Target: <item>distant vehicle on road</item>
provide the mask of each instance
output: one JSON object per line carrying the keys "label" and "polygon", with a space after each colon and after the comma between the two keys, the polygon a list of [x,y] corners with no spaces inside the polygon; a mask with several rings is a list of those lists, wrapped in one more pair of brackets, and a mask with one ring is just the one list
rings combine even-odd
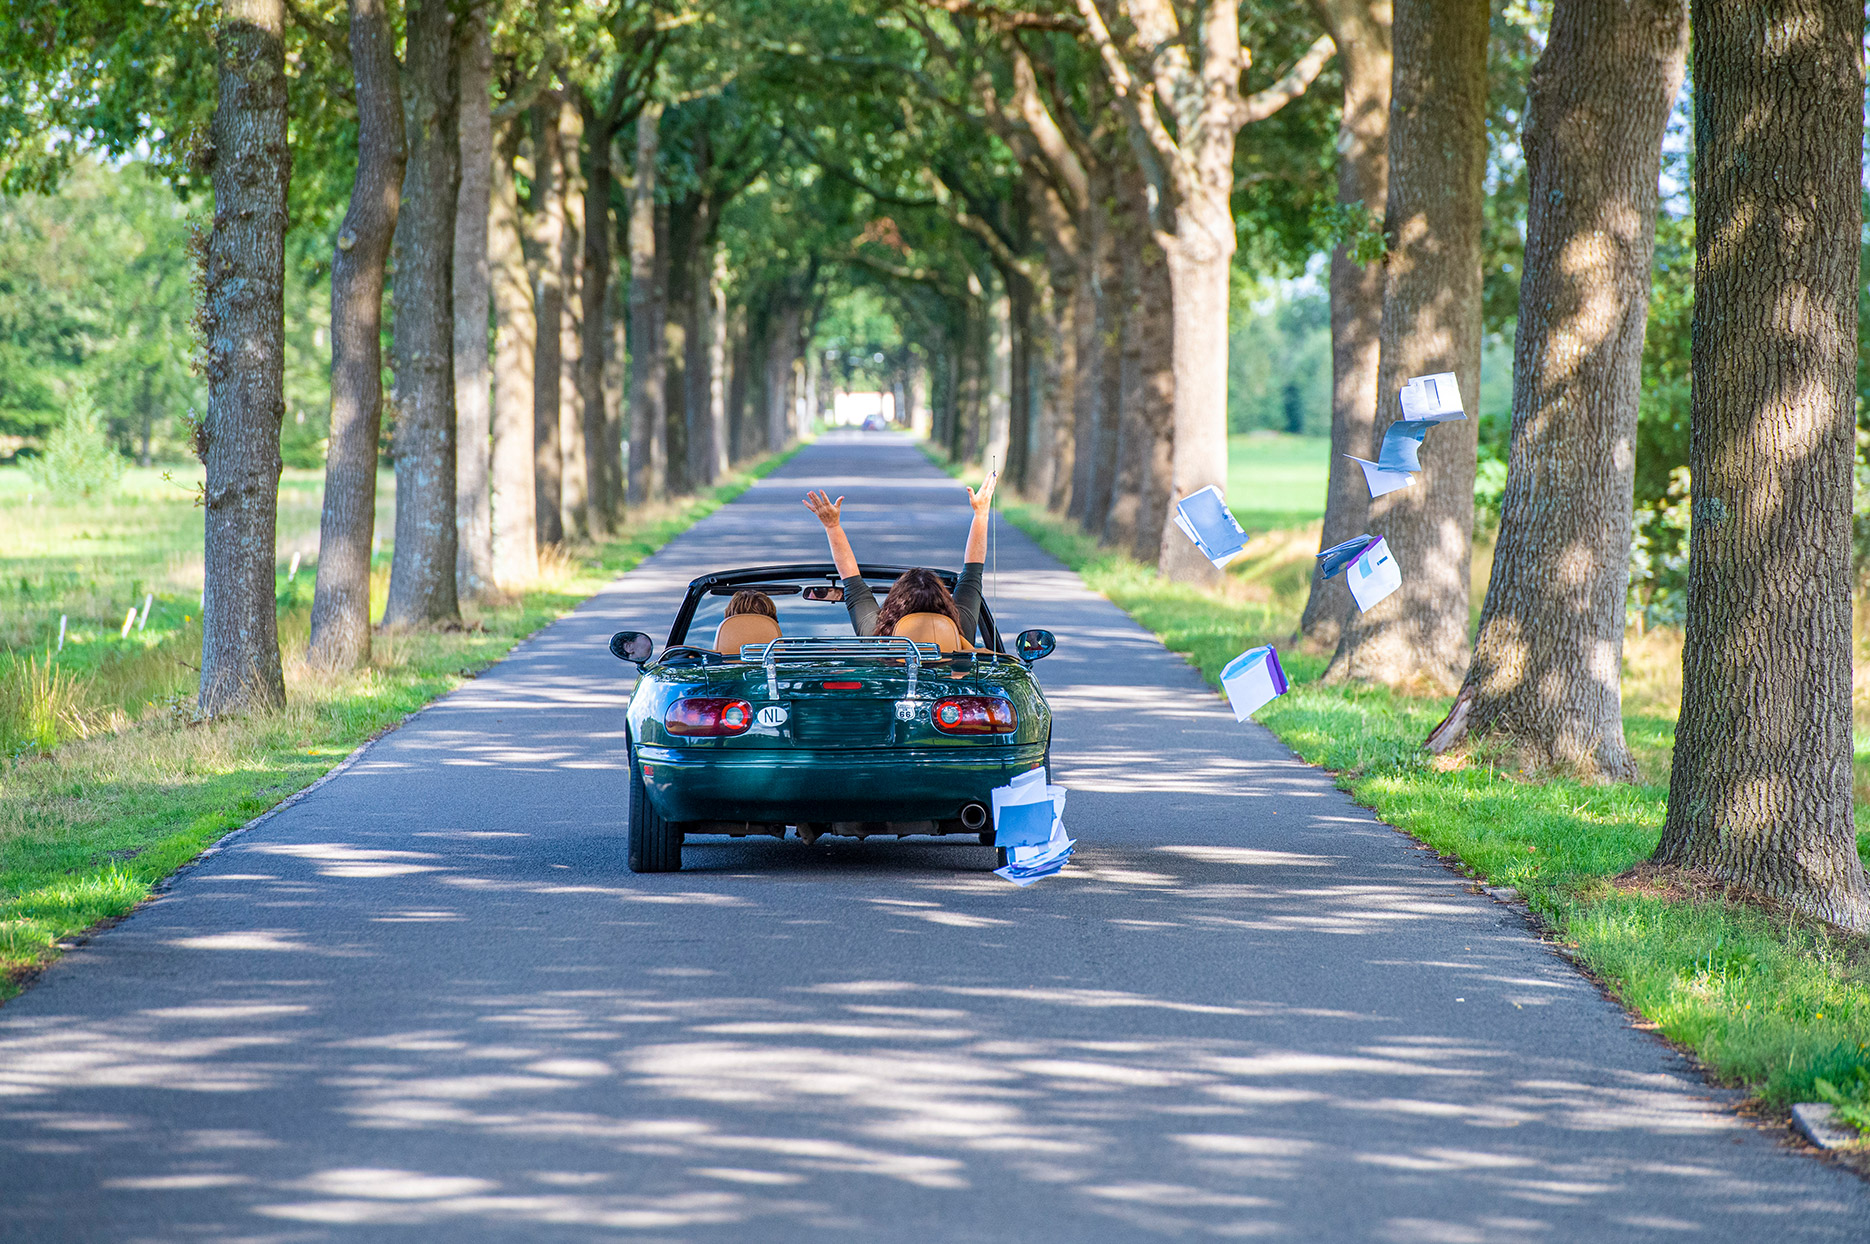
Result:
{"label": "distant vehicle on road", "polygon": [[[938,614],[907,615],[892,636],[853,636],[838,572],[831,563],[747,568],[701,576],[690,584],[660,657],[644,631],[620,631],[611,638],[610,651],[641,669],[627,712],[630,797],[627,861],[632,872],[679,871],[684,838],[701,834],[796,836],[808,844],[823,836],[968,835],[991,847],[990,791],[1049,761],[1052,714],[1030,664],[1054,650],[1054,635],[1038,629],[1021,632],[1008,654],[985,602],[979,614],[978,646]],[[749,589],[771,598],[778,616],[726,612],[730,598]],[[864,565],[859,574],[882,594],[906,569]],[[936,570],[952,592],[958,575]]]}
{"label": "distant vehicle on road", "polygon": [[871,414],[865,418],[862,424],[862,429],[866,431],[883,431],[888,429],[888,421],[880,414]]}

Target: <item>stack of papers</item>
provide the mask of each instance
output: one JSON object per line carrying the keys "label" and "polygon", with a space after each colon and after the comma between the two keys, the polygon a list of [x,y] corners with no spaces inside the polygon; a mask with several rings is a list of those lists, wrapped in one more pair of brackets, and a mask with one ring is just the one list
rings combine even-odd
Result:
{"label": "stack of papers", "polygon": [[1317,554],[1321,576],[1328,579],[1348,569],[1347,584],[1360,609],[1366,611],[1399,588],[1401,583],[1400,569],[1383,538],[1360,535]]}
{"label": "stack of papers", "polygon": [[1431,424],[1465,419],[1456,373],[1451,372],[1415,377],[1407,381],[1400,393],[1401,417],[1386,430],[1377,458],[1374,462],[1346,455],[1362,467],[1372,499],[1411,485],[1414,472],[1420,471],[1419,450]]}
{"label": "stack of papers", "polygon": [[1246,544],[1246,534],[1226,505],[1219,488],[1209,485],[1180,500],[1176,505],[1173,520],[1178,527],[1215,566],[1223,566],[1243,551]]}
{"label": "stack of papers", "polygon": [[1046,783],[1042,767],[1018,776],[1008,785],[991,792],[996,845],[1007,850],[1008,863],[995,873],[1021,887],[1060,871],[1075,849],[1075,841],[1066,836],[1062,822],[1066,788]]}
{"label": "stack of papers", "polygon": [[1249,650],[1230,661],[1221,674],[1222,686],[1238,720],[1244,720],[1257,709],[1288,690],[1288,683],[1273,647],[1268,645]]}

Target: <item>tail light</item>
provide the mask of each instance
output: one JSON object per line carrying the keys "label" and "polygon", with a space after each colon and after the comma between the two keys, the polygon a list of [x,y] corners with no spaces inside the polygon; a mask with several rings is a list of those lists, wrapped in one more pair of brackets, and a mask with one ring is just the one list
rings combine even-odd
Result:
{"label": "tail light", "polygon": [[938,700],[932,711],[932,721],[938,730],[951,734],[998,734],[1011,733],[1016,729],[1017,719],[1014,706],[1005,699],[986,697],[951,697]]}
{"label": "tail light", "polygon": [[754,721],[754,710],[748,701],[723,698],[684,698],[673,703],[665,714],[665,727],[671,735],[690,737],[720,737],[738,735],[748,730]]}

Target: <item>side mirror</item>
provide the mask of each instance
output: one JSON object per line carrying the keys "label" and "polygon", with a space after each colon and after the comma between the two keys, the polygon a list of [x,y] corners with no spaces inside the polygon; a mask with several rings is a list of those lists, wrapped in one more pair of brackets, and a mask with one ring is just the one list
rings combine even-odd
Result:
{"label": "side mirror", "polygon": [[1015,646],[1017,655],[1023,660],[1029,662],[1038,660],[1052,653],[1056,646],[1056,638],[1050,631],[1034,628],[1022,632],[1016,637]]}
{"label": "side mirror", "polygon": [[609,652],[618,659],[632,662],[640,667],[649,660],[654,650],[654,643],[651,637],[643,632],[633,631],[621,631],[614,634],[609,641]]}

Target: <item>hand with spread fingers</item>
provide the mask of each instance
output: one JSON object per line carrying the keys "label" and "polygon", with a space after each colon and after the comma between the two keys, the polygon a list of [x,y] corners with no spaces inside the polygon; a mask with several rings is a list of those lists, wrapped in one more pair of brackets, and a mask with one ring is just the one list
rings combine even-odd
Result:
{"label": "hand with spread fingers", "polygon": [[984,515],[990,506],[997,483],[998,474],[996,470],[989,474],[977,492],[973,487],[968,489],[970,504],[976,516]]}
{"label": "hand with spread fingers", "polygon": [[841,526],[841,507],[845,498],[840,496],[834,503],[825,491],[807,492],[803,503],[821,522],[828,531]]}

